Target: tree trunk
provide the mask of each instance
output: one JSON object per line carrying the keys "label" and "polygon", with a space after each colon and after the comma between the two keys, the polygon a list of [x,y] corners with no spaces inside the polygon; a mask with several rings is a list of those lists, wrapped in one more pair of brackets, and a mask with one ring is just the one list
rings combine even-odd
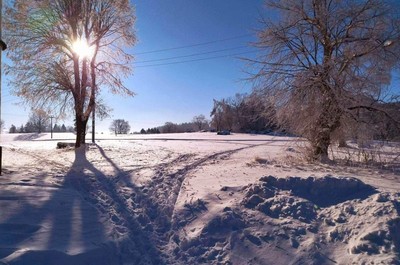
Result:
{"label": "tree trunk", "polygon": [[322,110],[318,119],[314,127],[315,128],[312,137],[311,141],[312,151],[312,160],[327,161],[328,159],[328,149],[331,142],[332,133],[338,128],[340,127],[340,120],[342,113],[334,97],[326,98],[326,99],[323,105]]}
{"label": "tree trunk", "polygon": [[315,160],[324,161],[328,160],[328,150],[331,140],[331,132],[328,128],[324,128],[319,132],[317,133],[312,143],[312,159]]}
{"label": "tree trunk", "polygon": [[77,148],[85,144],[86,131],[88,119],[84,117],[84,116],[81,112],[77,111],[75,116],[76,124],[76,134],[77,132],[75,146]]}
{"label": "tree trunk", "polygon": [[342,148],[347,147],[348,147],[345,139],[343,138],[345,137],[340,136],[339,141],[338,147]]}
{"label": "tree trunk", "polygon": [[78,114],[80,113],[76,113],[75,124],[76,122],[76,139],[75,146],[76,148],[80,147],[83,140],[84,136],[82,138],[82,133],[83,129],[82,128],[83,124],[82,122],[81,115]]}
{"label": "tree trunk", "polygon": [[337,132],[338,142],[338,146],[339,148],[343,148],[348,147],[347,143],[346,142],[346,136],[343,128],[342,126],[338,128]]}
{"label": "tree trunk", "polygon": [[[88,75],[87,60],[85,57],[82,61],[82,66],[81,77],[79,74],[79,60],[74,61],[75,88],[76,96],[74,93],[75,107],[75,114],[77,134],[75,145],[76,148],[80,147],[80,146],[85,144],[86,133],[87,123],[94,103],[94,99],[90,99],[89,104],[86,110],[84,104],[86,100],[87,96],[87,91],[86,91],[88,80]],[[93,97],[93,94],[90,96]]]}
{"label": "tree trunk", "polygon": [[348,147],[348,146],[345,139],[343,138],[345,137],[340,137],[339,140],[339,147],[344,148],[344,147]]}
{"label": "tree trunk", "polygon": [[86,131],[87,123],[88,120],[83,120],[85,121],[80,120],[79,123],[77,120],[77,136],[76,140],[75,147],[80,147],[80,146],[85,144]]}

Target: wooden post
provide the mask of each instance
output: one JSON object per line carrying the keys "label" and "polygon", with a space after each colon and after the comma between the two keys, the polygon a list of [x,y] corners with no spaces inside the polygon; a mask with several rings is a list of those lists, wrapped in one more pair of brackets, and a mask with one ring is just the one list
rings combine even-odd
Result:
{"label": "wooden post", "polygon": [[[95,104],[94,104],[92,112],[92,143],[95,143]],[[95,93],[94,96],[95,98]]]}

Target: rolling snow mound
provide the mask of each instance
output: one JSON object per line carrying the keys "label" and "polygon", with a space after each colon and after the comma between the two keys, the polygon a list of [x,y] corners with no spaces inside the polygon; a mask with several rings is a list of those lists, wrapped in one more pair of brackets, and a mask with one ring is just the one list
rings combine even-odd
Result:
{"label": "rolling snow mound", "polygon": [[[380,192],[373,187],[355,178],[345,177],[334,177],[329,175],[321,178],[313,177],[304,178],[296,177],[279,178],[272,176],[261,177],[258,182],[245,186],[241,191],[243,195],[241,202],[233,207],[226,207],[205,222],[196,237],[188,237],[184,228],[180,231],[176,231],[173,239],[175,247],[175,257],[183,263],[200,264],[359,264],[399,264],[400,238],[400,193]],[[207,208],[203,207],[198,217],[207,213]],[[222,192],[229,192],[230,188],[225,188]]]}

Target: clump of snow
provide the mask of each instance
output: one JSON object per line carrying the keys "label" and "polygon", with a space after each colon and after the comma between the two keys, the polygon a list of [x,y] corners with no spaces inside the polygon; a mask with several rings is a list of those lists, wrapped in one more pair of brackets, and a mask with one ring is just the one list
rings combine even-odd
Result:
{"label": "clump of snow", "polygon": [[241,215],[237,211],[229,207],[225,207],[222,212],[214,216],[206,222],[200,231],[199,235],[193,238],[187,238],[184,234],[176,238],[175,242],[177,245],[175,252],[177,258],[185,262],[189,262],[190,264],[209,263],[221,262],[228,263],[230,243],[228,238],[230,234],[236,231],[240,231],[245,227],[245,223]]}
{"label": "clump of snow", "polygon": [[358,198],[365,198],[374,193],[375,189],[371,186],[366,184],[355,178],[343,177],[339,178],[330,176],[329,175],[321,178],[309,177],[305,179],[300,177],[278,178],[271,176],[263,177],[260,179],[262,188],[263,191],[268,190],[268,195],[270,195],[272,191],[276,192],[283,191],[288,191],[295,196],[307,199],[320,207],[333,205],[346,200]]}

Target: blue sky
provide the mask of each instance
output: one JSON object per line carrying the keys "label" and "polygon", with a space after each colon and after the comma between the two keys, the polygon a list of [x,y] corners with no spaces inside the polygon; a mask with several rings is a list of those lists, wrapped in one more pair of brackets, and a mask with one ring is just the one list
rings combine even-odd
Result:
{"label": "blue sky", "polygon": [[[245,63],[237,58],[241,56],[253,56],[250,52],[254,51],[248,44],[256,39],[254,31],[258,26],[259,14],[264,11],[263,0],[244,1],[240,0],[161,0],[143,0],[134,2],[136,7],[136,27],[138,42],[130,52],[135,55],[134,74],[126,80],[127,86],[138,94],[132,98],[106,93],[102,96],[112,109],[111,118],[97,122],[97,131],[107,132],[112,119],[120,118],[129,121],[133,131],[161,125],[168,121],[179,123],[190,121],[196,115],[202,114],[209,117],[213,102],[213,98],[218,99],[249,91],[251,86],[243,81],[246,75],[243,71]],[[20,100],[11,96],[3,78],[2,118],[5,122],[5,129],[9,128],[12,123],[18,126],[27,122],[29,113],[29,108],[12,105]],[[143,63],[143,61],[158,60],[172,57],[192,55],[198,53],[207,53],[202,55]],[[188,62],[184,61],[223,56],[228,57]],[[191,46],[185,48],[154,52],[160,50],[178,47]],[[73,125],[71,120],[57,122]],[[155,64],[175,63],[167,65],[157,65]],[[241,54],[236,56],[228,55]]]}

